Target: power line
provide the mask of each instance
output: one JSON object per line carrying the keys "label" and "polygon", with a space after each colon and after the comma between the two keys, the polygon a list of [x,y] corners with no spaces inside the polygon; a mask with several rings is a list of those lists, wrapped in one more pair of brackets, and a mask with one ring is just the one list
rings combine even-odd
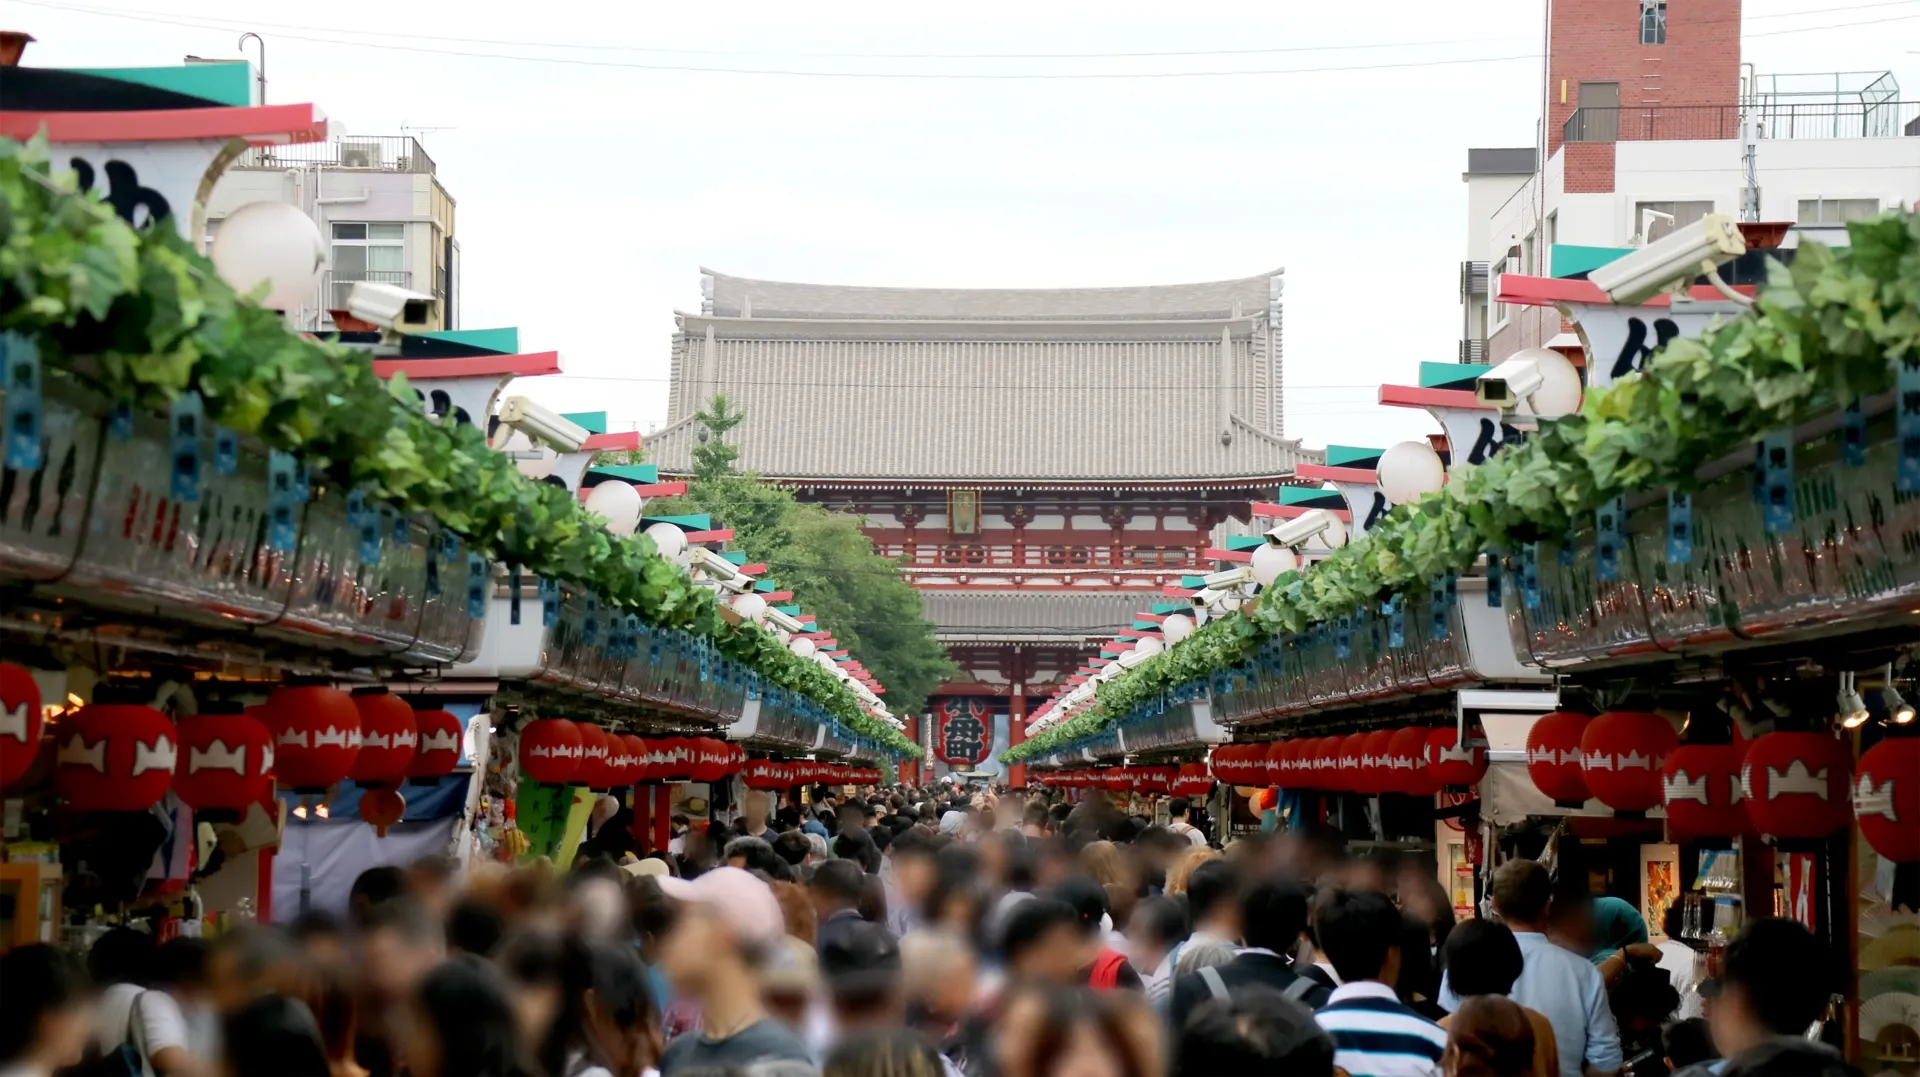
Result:
{"label": "power line", "polygon": [[1796,28],[1743,35],[1750,38],[1768,37],[1810,32],[1832,29],[1871,25],[1901,21],[1908,21],[1920,17],[1920,15],[1905,15],[1887,18],[1828,24],[1819,26]]}
{"label": "power line", "polygon": [[[923,383],[883,381],[757,380],[727,380],[720,391],[729,391],[737,387],[811,388],[878,388],[980,390],[1055,390],[1096,389],[1103,391],[1120,387],[1161,391],[1184,389],[1214,391],[1219,388],[1238,389],[1255,389],[1255,384],[1242,382],[1222,387],[1215,384],[1180,383],[1169,385],[1144,384],[1096,385],[1080,382],[1059,385],[1002,383],[963,384],[943,382]],[[671,383],[671,377],[609,376],[558,374],[542,377],[560,380],[582,380],[641,383]],[[1331,389],[1348,390],[1377,388],[1379,384],[1288,385],[1283,387],[1288,392],[1305,389]]]}

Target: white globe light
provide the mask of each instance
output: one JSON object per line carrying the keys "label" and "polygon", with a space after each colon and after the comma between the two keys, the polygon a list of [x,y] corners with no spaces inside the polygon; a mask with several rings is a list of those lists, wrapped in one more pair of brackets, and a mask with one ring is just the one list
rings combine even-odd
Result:
{"label": "white globe light", "polygon": [[584,508],[603,519],[608,530],[617,536],[630,536],[638,529],[644,500],[633,485],[622,481],[603,481],[590,489]]}
{"label": "white globe light", "polygon": [[1394,444],[1383,452],[1377,465],[1377,480],[1383,494],[1391,504],[1406,504],[1426,494],[1441,490],[1445,480],[1445,466],[1438,454],[1426,441],[1409,440]]}
{"label": "white globe light", "polygon": [[817,649],[813,640],[806,638],[793,638],[788,644],[788,648],[792,654],[803,659],[813,657]]}
{"label": "white globe light", "polygon": [[1309,551],[1329,552],[1347,544],[1350,538],[1349,525],[1341,520],[1331,510],[1315,509],[1310,512],[1327,519],[1327,526],[1302,544],[1301,549]]}
{"label": "white globe light", "polygon": [[828,668],[831,673],[840,681],[844,683],[851,679],[851,674],[847,672],[845,668],[835,661]]}
{"label": "white globe light", "polygon": [[1195,627],[1192,619],[1184,614],[1175,613],[1167,615],[1161,624],[1161,630],[1169,647],[1190,636]]}
{"label": "white globe light", "polygon": [[1529,408],[1535,416],[1545,419],[1559,418],[1576,412],[1581,404],[1583,385],[1579,371],[1562,353],[1548,348],[1529,348],[1512,355],[1512,360],[1530,360],[1534,362],[1542,378],[1542,383],[1528,399]]}
{"label": "white globe light", "polygon": [[1135,645],[1135,651],[1146,655],[1150,657],[1161,653],[1164,647],[1160,639],[1155,637],[1143,637]]}
{"label": "white globe light", "polygon": [[823,669],[831,671],[837,667],[835,661],[823,651],[816,650],[813,656],[813,660]]}
{"label": "white globe light", "polygon": [[662,522],[649,525],[643,533],[653,541],[660,556],[675,561],[687,550],[686,532],[674,524]]}
{"label": "white globe light", "polygon": [[736,596],[731,603],[734,610],[743,617],[757,624],[765,623],[768,612],[768,604],[762,596],[749,592]]}
{"label": "white globe light", "polygon": [[267,292],[260,302],[269,309],[294,310],[311,301],[327,263],[327,247],[311,217],[293,206],[277,202],[256,202],[245,205],[224,219],[209,253],[222,279],[237,291],[246,295],[265,283]]}
{"label": "white globe light", "polygon": [[1299,559],[1289,548],[1265,543],[1255,549],[1252,555],[1251,566],[1253,577],[1262,587],[1272,585],[1281,575],[1299,568]]}

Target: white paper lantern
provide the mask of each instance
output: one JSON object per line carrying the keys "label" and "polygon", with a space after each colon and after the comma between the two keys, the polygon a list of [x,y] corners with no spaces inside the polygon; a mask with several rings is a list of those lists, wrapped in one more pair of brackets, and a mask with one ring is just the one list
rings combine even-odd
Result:
{"label": "white paper lantern", "polygon": [[732,607],[741,616],[757,624],[765,623],[768,612],[768,604],[763,597],[756,593],[748,592],[737,595],[732,601]]}
{"label": "white paper lantern", "polygon": [[251,293],[263,283],[268,286],[261,305],[277,310],[296,310],[312,300],[327,262],[327,247],[311,217],[294,206],[278,202],[252,202],[224,218],[211,246],[210,257],[223,280],[241,294]]}
{"label": "white paper lantern", "polygon": [[1269,543],[1264,543],[1252,553],[1251,568],[1255,581],[1264,587],[1273,584],[1281,575],[1299,568],[1299,560],[1292,550]]}
{"label": "white paper lantern", "polygon": [[1531,360],[1535,363],[1543,381],[1528,399],[1528,407],[1535,416],[1544,419],[1560,418],[1576,412],[1581,404],[1583,385],[1579,371],[1562,353],[1548,348],[1529,348],[1515,354],[1512,360]]}
{"label": "white paper lantern", "polygon": [[1180,613],[1168,614],[1161,624],[1161,630],[1169,647],[1190,636],[1195,627],[1192,618]]}
{"label": "white paper lantern", "polygon": [[687,550],[686,531],[671,523],[659,522],[645,528],[644,534],[653,541],[660,556],[680,564],[679,559]]}
{"label": "white paper lantern", "polygon": [[1161,653],[1164,648],[1160,639],[1155,637],[1143,637],[1135,645],[1135,651],[1146,655],[1150,657]]}
{"label": "white paper lantern", "polygon": [[806,638],[794,638],[787,644],[791,653],[800,658],[804,659],[813,657],[817,649],[813,640]]}
{"label": "white paper lantern", "polygon": [[633,485],[622,481],[610,480],[601,482],[591,489],[585,502],[585,508],[603,519],[608,530],[617,536],[630,536],[638,529],[644,500]]}
{"label": "white paper lantern", "polygon": [[1377,465],[1378,484],[1389,502],[1396,505],[1408,503],[1423,495],[1441,490],[1445,480],[1445,466],[1438,454],[1427,442],[1410,440],[1394,444],[1384,451]]}

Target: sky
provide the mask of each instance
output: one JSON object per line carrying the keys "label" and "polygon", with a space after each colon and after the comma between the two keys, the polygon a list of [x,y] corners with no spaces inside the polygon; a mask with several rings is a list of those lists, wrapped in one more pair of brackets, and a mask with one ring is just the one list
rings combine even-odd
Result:
{"label": "sky", "polygon": [[[1453,361],[1461,329],[1456,276],[1466,248],[1464,169],[1467,147],[1532,145],[1536,133],[1542,0],[1143,3],[1126,0],[934,4],[602,2],[175,0],[0,0],[0,25],[36,35],[26,62],[47,66],[168,65],[186,55],[237,56],[240,31],[265,37],[269,102],[314,101],[349,134],[419,137],[457,203],[463,328],[518,325],[524,350],[559,350],[566,373],[514,386],[558,410],[606,410],[613,429],[650,429],[665,419],[672,311],[699,309],[699,268],[770,279],[904,286],[1099,286],[1223,279],[1285,269],[1286,434],[1310,444],[1380,445],[1438,430],[1424,413],[1374,405],[1379,382],[1415,382],[1419,361]],[[1920,0],[1749,0],[1744,57],[1764,72],[1893,70],[1913,100],[1920,84]]]}

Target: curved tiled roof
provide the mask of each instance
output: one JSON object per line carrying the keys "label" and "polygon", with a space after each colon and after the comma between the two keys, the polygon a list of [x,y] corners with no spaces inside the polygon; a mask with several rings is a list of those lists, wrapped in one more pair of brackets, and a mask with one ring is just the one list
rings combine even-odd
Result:
{"label": "curved tiled roof", "polygon": [[703,313],[726,317],[779,318],[949,320],[1137,320],[1233,317],[1262,310],[1277,296],[1281,270],[1230,280],[1179,284],[1119,287],[1031,289],[992,288],[968,289],[873,287],[770,281],[732,276],[703,269]]}
{"label": "curved tiled roof", "polygon": [[1111,591],[1091,592],[1021,590],[1017,591],[923,591],[924,614],[943,633],[977,636],[1008,634],[1024,636],[1057,635],[1063,638],[1105,637],[1129,627],[1135,614],[1163,599],[1153,593]]}

